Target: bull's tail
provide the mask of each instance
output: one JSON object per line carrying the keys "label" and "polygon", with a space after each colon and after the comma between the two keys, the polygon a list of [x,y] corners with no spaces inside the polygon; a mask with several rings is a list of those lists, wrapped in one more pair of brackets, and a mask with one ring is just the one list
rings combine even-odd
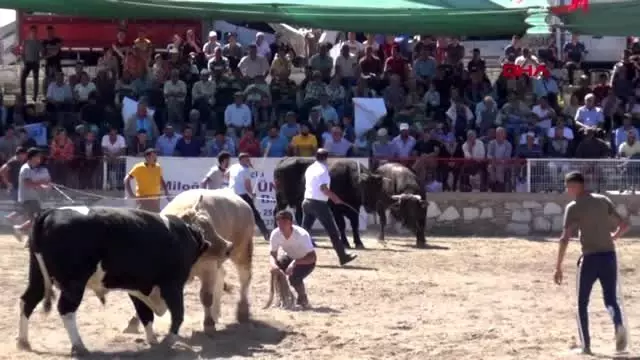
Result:
{"label": "bull's tail", "polygon": [[46,213],[43,213],[34,220],[29,240],[30,244],[30,251],[32,251],[43,278],[44,292],[43,312],[47,314],[51,311],[54,295],[52,287],[52,281],[47,268],[41,252],[40,245],[43,240],[44,233],[43,235],[44,222],[46,218]]}
{"label": "bull's tail", "polygon": [[269,293],[267,302],[263,308],[264,309],[270,308],[273,302],[275,292],[275,288],[277,281],[276,276],[278,275],[274,273],[271,273],[269,284]]}

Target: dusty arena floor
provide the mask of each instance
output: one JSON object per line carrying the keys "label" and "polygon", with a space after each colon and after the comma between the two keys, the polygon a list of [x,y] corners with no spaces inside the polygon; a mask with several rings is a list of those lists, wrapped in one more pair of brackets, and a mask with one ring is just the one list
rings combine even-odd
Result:
{"label": "dusty arena floor", "polygon": [[[308,311],[262,310],[267,294],[267,246],[259,240],[256,252],[255,273],[250,295],[254,322],[248,325],[237,325],[234,318],[236,293],[224,297],[221,330],[215,339],[210,339],[201,334],[201,313],[196,284],[189,284],[186,290],[187,317],[181,331],[185,344],[170,352],[163,349],[147,350],[143,335],[126,335],[121,333],[134,309],[124,293],[111,293],[104,308],[94,296],[87,294],[78,314],[80,331],[90,350],[108,352],[89,358],[112,359],[199,359],[230,358],[342,360],[379,359],[453,360],[510,359],[561,359],[584,358],[570,354],[569,349],[576,339],[574,270],[579,248],[577,243],[571,244],[566,263],[566,282],[559,288],[552,283],[557,244],[551,242],[468,238],[464,239],[429,239],[440,249],[419,250],[408,247],[410,241],[397,239],[384,250],[373,239],[365,242],[372,250],[359,251],[359,258],[351,268],[339,268],[334,253],[326,248],[319,249],[319,266],[308,280],[308,291],[314,309]],[[0,239],[1,258],[0,295],[0,359],[51,359],[68,358],[70,346],[67,335],[55,310],[45,319],[38,308],[32,318],[30,336],[34,352],[17,351],[15,344],[18,319],[17,301],[26,283],[26,250],[11,237],[3,235]],[[629,320],[631,340],[640,334],[640,276],[636,268],[640,255],[640,244],[626,240],[619,245],[626,309]],[[602,355],[598,358],[613,358],[613,330],[602,302],[600,288],[596,284],[590,308],[594,350]],[[163,337],[168,328],[168,315],[156,321],[156,329]]]}

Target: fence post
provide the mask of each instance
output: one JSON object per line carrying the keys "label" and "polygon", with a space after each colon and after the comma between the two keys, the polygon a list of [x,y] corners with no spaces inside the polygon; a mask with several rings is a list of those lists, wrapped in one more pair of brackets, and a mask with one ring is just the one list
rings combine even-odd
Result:
{"label": "fence post", "polygon": [[103,178],[102,190],[104,191],[109,190],[107,187],[109,183],[108,180],[107,176],[108,176],[107,166],[107,162],[103,156],[102,161],[102,168],[103,175],[102,180]]}
{"label": "fence post", "polygon": [[526,166],[527,172],[526,180],[527,188],[527,192],[530,193],[532,192],[531,180],[532,174],[532,163],[531,165],[532,159],[527,159],[526,162],[527,162]]}

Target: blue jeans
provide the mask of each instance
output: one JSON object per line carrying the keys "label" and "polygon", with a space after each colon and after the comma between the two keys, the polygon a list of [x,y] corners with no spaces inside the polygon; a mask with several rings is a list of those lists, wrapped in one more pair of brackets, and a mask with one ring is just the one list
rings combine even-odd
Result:
{"label": "blue jeans", "polygon": [[578,317],[578,329],[583,348],[590,348],[590,336],[588,324],[588,305],[592,288],[596,280],[598,280],[602,288],[604,304],[612,318],[614,325],[614,329],[623,324],[623,318],[618,296],[618,278],[617,258],[615,252],[603,252],[583,255],[578,261],[577,281]]}

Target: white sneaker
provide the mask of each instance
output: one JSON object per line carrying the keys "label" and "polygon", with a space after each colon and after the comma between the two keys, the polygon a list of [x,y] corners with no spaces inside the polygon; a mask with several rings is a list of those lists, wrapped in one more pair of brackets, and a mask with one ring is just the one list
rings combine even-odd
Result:
{"label": "white sneaker", "polygon": [[619,325],[616,329],[616,333],[615,337],[616,343],[616,351],[621,352],[625,351],[627,347],[628,341],[627,333],[626,329],[623,325]]}

